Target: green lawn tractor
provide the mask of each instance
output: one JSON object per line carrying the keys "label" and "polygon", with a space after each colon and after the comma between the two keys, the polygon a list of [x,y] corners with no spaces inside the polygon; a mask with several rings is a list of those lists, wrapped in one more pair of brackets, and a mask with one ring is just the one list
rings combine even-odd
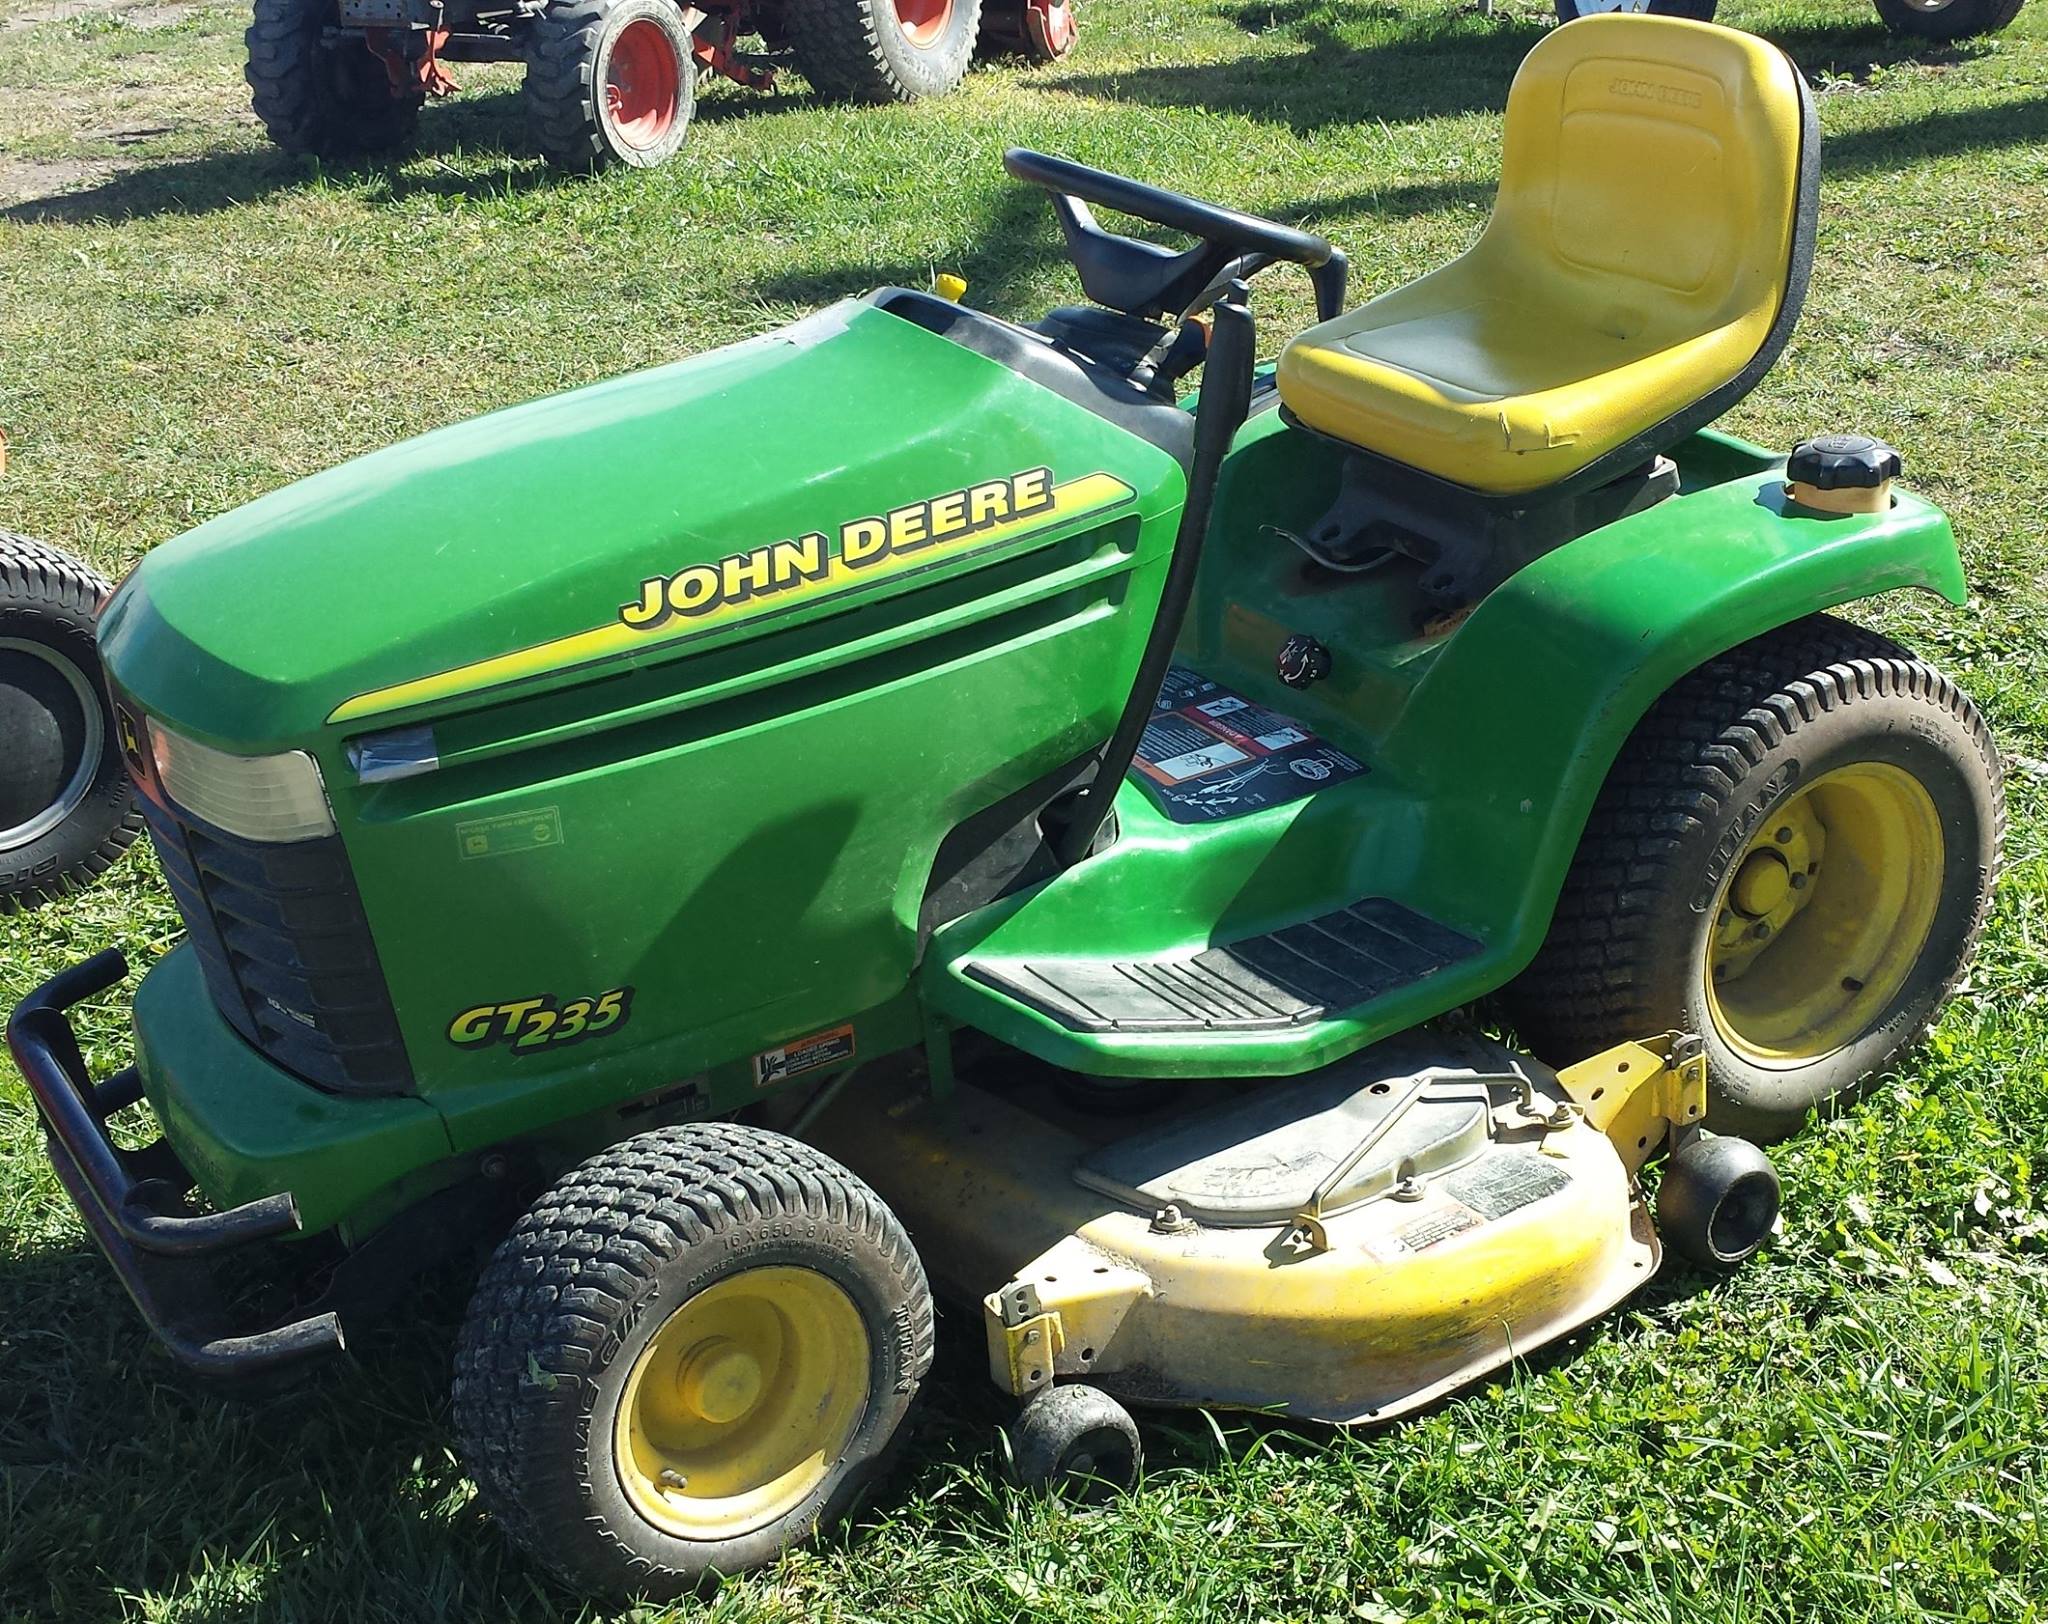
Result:
{"label": "green lawn tractor", "polygon": [[[61,972],[13,1013],[9,1041],[47,1122],[54,1166],[145,1317],[184,1366],[225,1378],[321,1357],[432,1260],[494,1245],[458,1340],[453,1419],[486,1508],[574,1587],[661,1595],[766,1560],[843,1512],[883,1464],[933,1355],[935,1289],[978,1316],[1025,1482],[1136,1476],[1134,1405],[1229,1406],[1336,1424],[1386,1422],[1586,1323],[1652,1276],[1667,1245],[1710,1267],[1741,1262],[1775,1222],[1779,1186],[1760,1148],[1891,1061],[1930,1022],[1984,919],[2003,815],[1998,760],[1972,703],[1930,666],[1828,611],[1896,587],[1965,594],[1952,532],[1875,440],[1834,433],[1776,454],[1708,426],[1766,373],[1798,317],[1813,250],[1820,154],[1800,77],[1774,46],[1706,23],[1618,16],[1555,31],[1531,52],[1510,93],[1499,203],[1474,247],[1450,265],[1347,310],[1344,256],[1316,235],[1054,158],[1013,150],[1009,173],[1046,191],[1088,301],[1017,326],[937,293],[886,287],[733,347],[445,429],[286,488],[150,553],[99,623],[125,751],[189,935],[134,990],[135,1064],[91,1079],[66,1012],[124,977],[113,952]],[[1260,365],[1248,284],[1276,264],[1308,271],[1322,319]],[[219,1254],[264,1243],[297,1302],[275,1323],[213,1290]],[[108,1115],[146,1098],[162,1141],[117,1149]],[[1526,1053],[1459,1013],[1497,993]],[[1105,230],[1096,207],[1175,233],[1179,248]]]}
{"label": "green lawn tractor", "polygon": [[286,151],[332,158],[390,150],[410,141],[423,102],[455,93],[450,62],[523,63],[526,112],[534,139],[550,165],[575,173],[617,164],[650,168],[675,155],[694,113],[696,76],[705,72],[765,91],[792,62],[821,95],[854,102],[911,101],[956,89],[977,53],[1051,62],[1067,54],[1077,35],[1071,0],[710,0],[701,8],[691,0],[254,0],[245,71],[255,112],[274,142]]}
{"label": "green lawn tractor", "polygon": [[[1879,18],[1890,32],[1934,42],[1949,42],[1995,32],[2008,26],[2017,16],[2025,0],[1873,0]],[[1555,0],[1556,15],[1564,22],[1609,13],[1643,13],[1709,21],[1715,17],[1719,0]]]}

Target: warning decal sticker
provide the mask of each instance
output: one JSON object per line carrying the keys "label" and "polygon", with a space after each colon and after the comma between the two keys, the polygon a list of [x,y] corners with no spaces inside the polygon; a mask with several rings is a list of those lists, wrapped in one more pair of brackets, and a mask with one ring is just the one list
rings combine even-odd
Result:
{"label": "warning decal sticker", "polygon": [[1569,1186],[1570,1177],[1554,1164],[1539,1155],[1492,1156],[1452,1174],[1444,1183],[1444,1191],[1488,1219],[1497,1219]]}
{"label": "warning decal sticker", "polygon": [[754,1057],[755,1087],[764,1089],[801,1074],[851,1060],[855,1053],[855,1033],[850,1023],[797,1039],[777,1048],[760,1052]]}
{"label": "warning decal sticker", "polygon": [[1171,667],[1138,749],[1132,773],[1173,821],[1187,823],[1214,821],[1288,803],[1365,773],[1365,767],[1292,718],[1264,708],[1182,665]]}

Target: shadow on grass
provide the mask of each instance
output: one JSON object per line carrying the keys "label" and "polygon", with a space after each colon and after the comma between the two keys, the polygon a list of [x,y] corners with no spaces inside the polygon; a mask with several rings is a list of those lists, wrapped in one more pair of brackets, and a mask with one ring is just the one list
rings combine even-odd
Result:
{"label": "shadow on grass", "polygon": [[[92,187],[0,208],[0,221],[83,223],[174,215],[198,216],[247,205],[325,177],[347,184],[371,183],[392,202],[418,195],[483,198],[583,184],[587,178],[547,168],[528,137],[520,91],[510,89],[461,95],[423,111],[416,142],[392,154],[329,162],[270,150],[226,152],[127,169]],[[728,96],[699,102],[693,121],[705,124],[814,104],[811,95]],[[446,160],[458,155],[467,161],[461,169]]]}

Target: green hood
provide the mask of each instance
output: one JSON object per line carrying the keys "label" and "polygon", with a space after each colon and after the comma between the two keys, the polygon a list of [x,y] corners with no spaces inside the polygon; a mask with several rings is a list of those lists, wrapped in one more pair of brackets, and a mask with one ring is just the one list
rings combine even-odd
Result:
{"label": "green hood", "polygon": [[892,594],[1081,516],[1125,505],[1146,516],[1179,499],[1183,475],[1167,454],[989,360],[868,304],[850,300],[776,332],[723,350],[459,423],[319,474],[208,522],[152,552],[107,608],[100,634],[110,672],[147,709],[216,744],[252,751],[301,742],[333,723],[355,732],[489,704],[694,649]]}

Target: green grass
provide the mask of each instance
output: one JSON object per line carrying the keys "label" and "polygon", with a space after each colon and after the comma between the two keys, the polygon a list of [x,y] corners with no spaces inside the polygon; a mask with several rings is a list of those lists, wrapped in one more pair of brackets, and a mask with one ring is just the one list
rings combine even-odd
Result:
{"label": "green grass", "polygon": [[[1874,620],[1952,669],[1983,705],[2014,768],[2008,868],[1981,961],[1930,1042],[1864,1103],[1786,1146],[1787,1223],[1764,1261],[1726,1283],[1673,1274],[1553,1355],[1391,1431],[1354,1437],[1182,1415],[1148,1423],[1153,1470],[1138,1495],[1101,1512],[1028,1502],[1000,1484],[1002,1408],[980,1375],[977,1327],[954,1319],[904,1467],[852,1529],[672,1615],[718,1619],[2038,1619],[2048,1613],[2048,1215],[2048,543],[2048,3],[1998,39],[1943,51],[1888,40],[1862,0],[1734,0],[1724,17],[1784,41],[1818,85],[1828,167],[1815,291],[1788,357],[1732,424],[1772,444],[1836,424],[1883,434],[1955,518],[1976,595],[1960,613],[1923,599],[1872,605]],[[712,88],[680,162],[660,171],[560,184],[528,153],[506,72],[458,69],[472,93],[425,116],[420,150],[393,167],[325,170],[269,152],[245,110],[234,11],[218,4],[68,7],[0,0],[0,420],[14,448],[0,519],[122,569],[152,543],[269,487],[435,423],[760,331],[837,294],[957,269],[988,308],[1025,315],[1071,293],[1043,205],[1001,178],[999,147],[1032,143],[1313,226],[1352,251],[1358,290],[1380,289],[1456,251],[1480,220],[1494,177],[1499,103],[1548,14],[1520,0],[1489,18],[1433,0],[1089,0],[1081,51],[1062,69],[978,72],[959,96],[919,107],[852,111]],[[175,1382],[54,1188],[20,1084],[0,1071],[0,1617],[167,1620],[600,1618],[540,1580],[479,1515],[451,1451],[444,1388],[456,1287],[308,1389],[229,1407]],[[140,856],[75,903],[0,924],[0,1003],[105,943],[153,958],[179,930],[153,869]],[[1271,336],[1300,321],[1306,292],[1273,276],[1260,295]],[[95,1061],[115,1065],[125,1037],[111,1006],[87,1030]]]}

